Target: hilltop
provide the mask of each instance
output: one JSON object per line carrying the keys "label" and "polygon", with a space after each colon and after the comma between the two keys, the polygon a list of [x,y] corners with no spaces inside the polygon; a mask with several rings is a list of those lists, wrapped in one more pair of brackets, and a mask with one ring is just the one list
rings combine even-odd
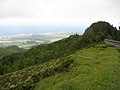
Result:
{"label": "hilltop", "polygon": [[100,41],[104,41],[104,39],[107,39],[116,40],[120,41],[120,31],[118,30],[107,22],[101,21],[94,23],[89,27],[86,29],[84,34],[82,34],[86,37],[84,38],[87,38],[88,42],[92,43],[95,42],[99,43]]}
{"label": "hilltop", "polygon": [[[111,45],[102,44],[100,43],[104,43],[104,39],[108,39],[119,40],[120,32],[114,27],[108,23],[107,22],[103,22],[99,21],[101,22],[94,23],[84,31],[86,32],[81,36],[77,34],[73,35],[71,35],[67,38],[48,44],[46,44],[35,46],[25,52],[21,53],[15,53],[9,56],[7,56],[0,60],[0,71],[1,77],[0,75],[1,80],[0,85],[1,89],[10,88],[13,90],[33,90],[33,88],[37,89],[50,90],[70,90],[72,87],[72,90],[87,89],[93,89],[91,90],[102,89],[118,89],[120,84],[119,76],[120,74],[119,72],[120,68],[119,69],[120,62],[119,64],[120,56],[120,50],[117,48],[111,46]],[[46,86],[46,81],[48,84],[47,88]],[[11,80],[15,80],[14,82]]]}

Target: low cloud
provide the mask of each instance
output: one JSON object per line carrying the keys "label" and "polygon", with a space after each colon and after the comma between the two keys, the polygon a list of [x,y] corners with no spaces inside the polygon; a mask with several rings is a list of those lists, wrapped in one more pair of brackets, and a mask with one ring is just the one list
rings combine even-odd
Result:
{"label": "low cloud", "polygon": [[0,24],[85,24],[87,25],[93,22],[100,20],[102,20],[110,22],[116,24],[119,22],[120,18],[120,12],[119,10],[120,6],[118,5],[120,2],[119,0],[0,0]]}

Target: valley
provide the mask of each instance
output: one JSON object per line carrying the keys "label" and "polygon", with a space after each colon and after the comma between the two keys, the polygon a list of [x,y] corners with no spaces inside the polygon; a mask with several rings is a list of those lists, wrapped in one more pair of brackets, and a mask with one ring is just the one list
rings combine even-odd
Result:
{"label": "valley", "polygon": [[67,36],[71,35],[75,33],[61,32],[49,32],[47,33],[30,34],[21,34],[10,36],[0,36],[0,47],[5,47],[15,45],[19,46],[21,48],[28,49],[32,47],[33,46],[41,44],[47,44],[52,42],[57,41],[64,38],[69,37]]}

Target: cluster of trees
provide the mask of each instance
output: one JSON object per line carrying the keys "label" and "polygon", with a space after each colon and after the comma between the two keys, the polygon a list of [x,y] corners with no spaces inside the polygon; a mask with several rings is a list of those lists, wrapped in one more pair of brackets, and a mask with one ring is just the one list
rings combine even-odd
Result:
{"label": "cluster of trees", "polygon": [[49,44],[45,44],[33,47],[27,51],[23,53],[15,53],[12,55],[7,56],[0,60],[0,73],[1,75],[6,73],[11,72],[22,69],[23,68],[28,67],[33,65],[38,64],[45,62],[49,60],[58,59],[56,58],[64,57],[74,52],[82,46],[79,46],[83,44],[80,44],[81,40],[81,36],[80,36],[76,34],[77,35],[72,35],[68,38],[62,40]]}
{"label": "cluster of trees", "polygon": [[4,58],[0,60],[0,73],[1,75],[6,73],[11,72],[22,69],[23,68],[28,67],[33,65],[38,64],[45,62],[49,60],[58,59],[56,58],[64,57],[73,53],[76,51],[91,45],[92,44],[98,43],[103,41],[103,40],[107,38],[107,39],[111,39],[120,40],[120,31],[119,31],[115,28],[110,25],[109,23],[105,22],[99,22],[92,24],[89,28],[88,27],[83,35],[84,36],[77,35],[79,34],[72,35],[68,38],[63,39],[59,41],[49,44],[47,44],[36,46],[23,53],[16,53],[12,55],[4,57]]}
{"label": "cluster of trees", "polygon": [[12,46],[4,47],[0,47],[0,59],[1,59],[6,56],[10,55],[17,52],[25,52],[26,50],[22,48],[17,47],[19,46],[14,45]]}
{"label": "cluster of trees", "polygon": [[89,28],[87,28],[84,34],[84,38],[85,37],[89,39],[89,42],[97,42],[97,43],[104,40],[105,39],[111,39],[120,41],[120,31],[115,28],[117,27],[114,27],[111,25],[109,23],[100,21],[100,22],[93,23]]}

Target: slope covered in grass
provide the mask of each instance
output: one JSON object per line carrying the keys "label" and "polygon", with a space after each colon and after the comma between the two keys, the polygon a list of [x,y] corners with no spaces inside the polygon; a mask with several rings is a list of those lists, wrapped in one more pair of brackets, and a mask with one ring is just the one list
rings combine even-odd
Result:
{"label": "slope covered in grass", "polygon": [[118,48],[113,47],[109,45],[104,44],[100,44],[95,46],[81,50],[78,51],[66,57],[62,57],[58,59],[54,60],[47,61],[47,62],[26,68],[23,69],[12,73],[5,74],[0,76],[0,89],[3,90],[49,90],[119,90],[120,86],[120,49]]}
{"label": "slope covered in grass", "polygon": [[7,56],[0,60],[1,65],[0,66],[0,75],[1,75],[12,72],[28,67],[32,66],[39,63],[39,64],[42,63],[46,62],[50,60],[55,59],[69,55],[72,53],[73,53],[80,48],[82,48],[86,46],[82,44],[79,43],[82,43],[81,38],[81,36],[77,35],[72,35],[68,38],[66,38],[59,41],[54,42],[50,44],[45,44],[36,46],[23,53],[18,53],[8,56]]}
{"label": "slope covered in grass", "polygon": [[[50,44],[39,45],[34,47],[23,53],[16,53],[12,55],[4,57],[4,58],[0,60],[0,89],[3,90],[7,89],[8,90],[34,90],[32,89],[39,90],[118,90],[120,87],[120,78],[119,80],[120,74],[120,49],[104,44],[100,44],[101,43],[103,43],[104,38],[119,40],[119,36],[120,34],[118,30],[117,30],[109,24],[105,22],[98,22],[94,24],[93,24],[87,29],[83,35],[84,36],[76,35],[72,35],[69,37],[56,42],[54,42]],[[96,45],[94,44],[99,44],[101,45]]]}
{"label": "slope covered in grass", "polygon": [[19,53],[4,57],[4,58],[0,60],[0,75],[1,75],[12,72],[25,68],[32,66],[39,63],[40,64],[41,62],[41,64],[50,60],[55,59],[62,57],[68,56],[69,55],[77,51],[89,46],[94,45],[94,44],[103,42],[105,38],[111,39],[120,40],[120,31],[119,31],[114,27],[108,23],[106,22],[96,22],[98,23],[93,23],[90,27],[86,29],[84,34],[82,36],[75,34],[77,35],[71,35],[70,37],[54,42],[49,44],[39,45],[34,47],[30,49],[24,53]]}
{"label": "slope covered in grass", "polygon": [[68,57],[74,60],[74,63],[70,69],[69,72],[63,72],[49,77],[42,80],[38,83],[37,82],[35,89],[33,90],[119,90],[120,86],[120,49],[118,49],[114,47],[109,46],[105,44],[100,44],[102,45],[97,45],[97,46],[82,50],[79,51],[74,54],[73,54],[69,56]]}
{"label": "slope covered in grass", "polygon": [[65,72],[67,72],[69,69],[72,63],[74,63],[74,60],[73,60],[69,58],[65,59],[67,58],[63,59],[65,58],[60,58],[56,60],[53,60],[46,62],[42,64],[37,64],[39,65],[32,66],[28,68],[25,68],[21,70],[11,73],[5,74],[0,76],[0,90],[33,90],[34,86],[35,88],[35,83],[39,81],[52,75],[54,75],[58,73]]}

